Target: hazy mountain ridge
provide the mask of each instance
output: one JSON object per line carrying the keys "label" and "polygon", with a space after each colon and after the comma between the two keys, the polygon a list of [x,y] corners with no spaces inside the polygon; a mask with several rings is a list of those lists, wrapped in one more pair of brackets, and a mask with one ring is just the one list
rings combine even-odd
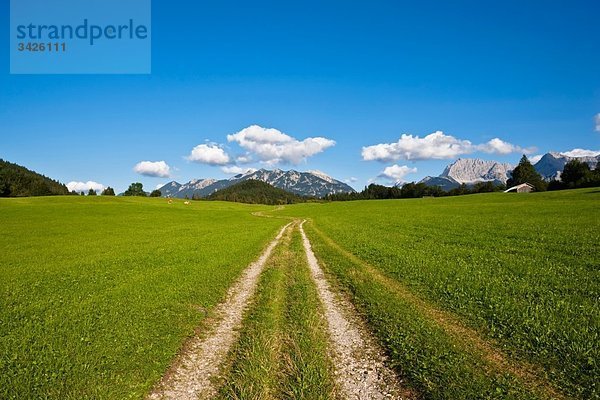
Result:
{"label": "hazy mountain ridge", "polygon": [[330,177],[319,171],[300,172],[294,170],[284,171],[279,169],[271,170],[262,169],[244,174],[240,174],[228,179],[217,180],[211,179],[195,179],[185,184],[180,184],[174,181],[168,183],[160,188],[161,192],[164,197],[192,198],[194,195],[203,198],[208,196],[218,190],[224,189],[237,183],[252,179],[261,181],[269,184],[277,188],[302,196],[323,197],[329,194],[355,191],[352,187],[342,182]]}

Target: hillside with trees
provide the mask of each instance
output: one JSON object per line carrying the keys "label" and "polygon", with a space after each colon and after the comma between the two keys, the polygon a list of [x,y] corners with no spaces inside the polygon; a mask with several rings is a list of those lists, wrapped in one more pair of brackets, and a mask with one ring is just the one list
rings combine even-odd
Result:
{"label": "hillside with trees", "polygon": [[284,204],[290,204],[304,202],[306,199],[273,186],[264,182],[256,180],[247,180],[217,191],[207,197],[208,200],[228,201],[255,204],[277,205]]}
{"label": "hillside with trees", "polygon": [[0,159],[0,197],[18,197],[39,196],[62,195],[66,195],[70,194],[68,189],[64,184],[19,165]]}

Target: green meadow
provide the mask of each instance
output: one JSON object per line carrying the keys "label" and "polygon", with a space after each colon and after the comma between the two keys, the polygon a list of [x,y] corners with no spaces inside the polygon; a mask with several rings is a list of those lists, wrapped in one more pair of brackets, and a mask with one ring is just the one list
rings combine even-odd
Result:
{"label": "green meadow", "polygon": [[281,220],[254,217],[250,213],[267,208],[229,203],[195,202],[185,206],[181,200],[169,205],[165,199],[97,197],[0,198],[0,399],[32,399],[39,398],[72,399],[100,398],[111,399],[141,398],[163,374],[185,338],[190,336],[246,265],[258,256],[283,224]]}
{"label": "green meadow", "polygon": [[[349,292],[390,354],[395,365],[427,398],[551,398],[563,394],[583,399],[600,398],[600,233],[600,191],[595,189],[527,194],[486,194],[456,197],[295,205],[277,213],[311,219],[308,231],[318,257],[340,286]],[[498,361],[498,354],[504,354],[508,359]]]}
{"label": "green meadow", "polygon": [[[389,356],[389,363],[422,399],[529,399],[568,398],[591,399],[600,398],[600,192],[597,188],[532,194],[485,194],[443,198],[294,204],[281,208],[204,201],[168,204],[165,199],[105,197],[60,197],[0,199],[0,398],[31,399],[142,398],[164,373],[185,339],[197,330],[245,266],[254,261],[289,218],[309,220],[304,226],[319,260],[333,286],[350,297]],[[335,392],[320,306],[296,232],[284,238],[261,277],[257,291],[224,374],[227,379],[218,395],[224,398],[326,398]]]}

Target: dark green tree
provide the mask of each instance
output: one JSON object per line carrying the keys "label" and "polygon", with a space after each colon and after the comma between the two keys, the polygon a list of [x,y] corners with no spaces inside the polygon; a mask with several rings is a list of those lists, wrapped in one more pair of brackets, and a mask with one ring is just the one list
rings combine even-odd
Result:
{"label": "dark green tree", "polygon": [[560,190],[565,189],[564,185],[561,181],[554,179],[552,181],[548,182],[547,190],[550,191]]}
{"label": "dark green tree", "polygon": [[512,177],[507,181],[507,187],[511,188],[510,187],[525,183],[529,183],[534,187],[536,191],[545,191],[547,184],[543,180],[539,173],[538,173],[525,155],[523,155],[519,163],[515,168],[512,173]]}
{"label": "dark green tree", "polygon": [[456,196],[461,195],[472,194],[473,192],[467,185],[463,183],[457,188],[451,189],[448,193],[449,196]]}
{"label": "dark green tree", "polygon": [[91,188],[90,188],[88,192],[88,196],[96,196],[97,194],[95,190]]}
{"label": "dark green tree", "polygon": [[113,188],[109,186],[102,191],[101,195],[106,196],[115,196],[115,193]]}
{"label": "dark green tree", "polygon": [[0,197],[9,197],[10,195],[10,185],[4,182],[0,182]]}
{"label": "dark green tree", "polygon": [[126,196],[141,196],[145,197],[147,195],[146,194],[143,190],[143,184],[138,182],[134,183],[132,183],[129,187],[124,193],[123,195]]}
{"label": "dark green tree", "polygon": [[478,182],[473,186],[472,191],[475,193],[486,193],[493,192],[499,190],[499,186],[494,185],[494,183],[489,181],[485,182]]}
{"label": "dark green tree", "polygon": [[600,186],[600,163],[599,161],[596,165],[596,166],[592,173],[592,181],[593,185],[591,186]]}
{"label": "dark green tree", "polygon": [[576,159],[573,159],[566,164],[561,175],[561,179],[563,183],[566,187],[571,188],[581,187],[585,185],[586,181],[591,180],[592,174],[588,164],[580,161]]}
{"label": "dark green tree", "polygon": [[149,196],[152,197],[161,197],[162,195],[161,191],[157,189],[151,192]]}

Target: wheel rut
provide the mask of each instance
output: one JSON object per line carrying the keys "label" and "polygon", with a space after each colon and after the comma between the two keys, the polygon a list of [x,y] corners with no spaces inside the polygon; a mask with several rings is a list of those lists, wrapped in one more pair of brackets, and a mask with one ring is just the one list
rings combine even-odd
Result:
{"label": "wheel rut", "polygon": [[336,368],[337,382],[345,398],[350,399],[411,399],[416,397],[412,391],[402,386],[400,380],[392,370],[385,365],[386,357],[383,351],[377,344],[375,339],[370,333],[349,300],[333,291],[324,274],[312,249],[310,242],[303,229],[304,220],[299,227],[303,239],[303,243],[311,274],[324,307]]}

